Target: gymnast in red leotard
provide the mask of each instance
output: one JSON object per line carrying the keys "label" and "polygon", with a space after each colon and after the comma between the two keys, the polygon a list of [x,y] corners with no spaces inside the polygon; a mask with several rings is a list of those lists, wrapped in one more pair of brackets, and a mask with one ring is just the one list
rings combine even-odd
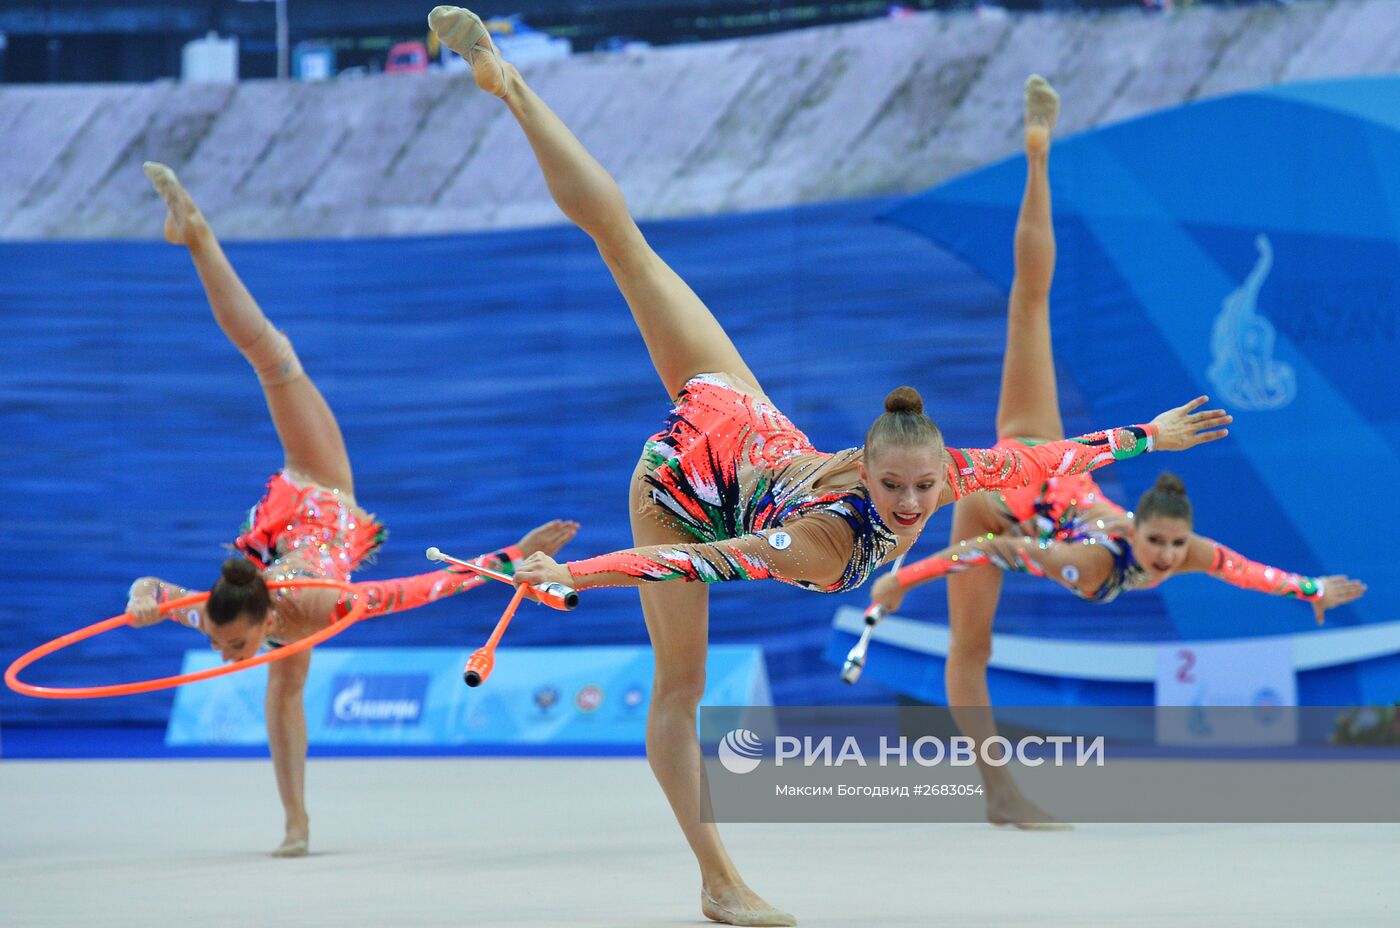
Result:
{"label": "gymnast in red leotard", "polygon": [[[235,273],[208,224],[169,167],[148,162],[145,172],[167,205],[166,239],[188,248],[219,326],[255,369],[284,452],[284,468],[272,477],[234,545],[240,554],[227,560],[207,602],[168,617],[202,631],[227,662],[253,656],[264,644],[275,646],[309,636],[347,614],[353,602],[339,591],[323,587],[271,593],[266,582],[310,578],[344,580],[380,546],[386,534],[382,525],[356,503],[349,459],[337,421],[323,397],[301,367],[287,337],[273,327]],[[303,692],[311,657],[309,650],[269,664],[266,709],[269,746],[285,816],[285,836],[275,856],[298,856],[307,853],[310,832],[304,792],[307,739]],[[448,569],[406,578],[355,584],[352,596],[368,598],[366,616],[413,608],[478,585],[477,575]],[[484,557],[481,562],[508,571],[526,554],[555,552],[577,533],[578,524],[556,519],[531,531],[515,545]],[[153,576],[133,582],[127,606],[134,626],[149,626],[161,620],[160,606],[190,591]]]}
{"label": "gymnast in red leotard", "polygon": [[562,565],[542,553],[526,558],[516,569],[517,582],[557,582],[580,589],[604,586],[638,586],[656,663],[647,730],[648,758],[700,866],[702,913],[711,920],[744,925],[790,925],[795,921],[747,888],[712,824],[701,820],[701,756],[696,735],[696,709],[704,689],[708,584],[717,581],[770,578],[825,592],[854,589],[880,565],[909,548],[937,506],[979,490],[1039,484],[1052,475],[1078,473],[1155,449],[1180,450],[1221,436],[1228,418],[1222,411],[1197,412],[1204,397],[1163,414],[1149,425],[1121,428],[1032,447],[974,450],[947,448],[914,389],[895,389],[861,448],[823,454],[778,410],[709,309],[649,245],[631,217],[618,185],[497,51],[480,19],[465,9],[438,6],[429,21],[442,43],[468,59],[478,86],[501,99],[524,131],[558,207],[593,240],[631,309],[673,409],[662,431],[648,440],[631,484],[631,518],[636,548]]}
{"label": "gymnast in red leotard", "polygon": [[[1004,572],[1020,572],[1054,580],[1089,602],[1107,603],[1126,590],[1150,588],[1181,574],[1204,573],[1237,587],[1309,601],[1320,624],[1326,610],[1353,601],[1365,591],[1365,585],[1345,576],[1309,577],[1254,562],[1223,545],[1194,533],[1191,507],[1180,479],[1165,472],[1139,502],[1135,513],[1128,513],[1105,496],[1089,474],[1053,477],[1034,485],[965,497],[955,504],[951,544],[936,554],[876,580],[871,599],[893,612],[909,588],[947,576],[951,639],[945,678],[949,706],[990,706],[985,674],[992,647],[992,626]],[[1042,77],[1032,75],[1025,88],[1027,179],[1014,240],[1015,270],[1008,307],[1008,331],[997,420],[998,447],[1010,449],[1063,438],[1049,325],[1049,295],[1055,260],[1048,167],[1051,132],[1059,110],[1058,95]],[[1050,825],[1049,818],[1019,793],[1006,767],[984,766],[989,821],[1032,827]],[[972,736],[988,737],[995,732],[984,713],[963,713]]]}

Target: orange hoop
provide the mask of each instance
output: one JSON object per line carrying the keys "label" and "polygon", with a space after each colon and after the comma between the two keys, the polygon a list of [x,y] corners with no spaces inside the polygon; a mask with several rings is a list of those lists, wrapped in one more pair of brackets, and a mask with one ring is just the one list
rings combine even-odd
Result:
{"label": "orange hoop", "polygon": [[[130,622],[130,614],[123,613],[52,640],[31,650],[10,664],[4,675],[5,683],[14,691],[34,697],[64,699],[93,698],[136,694],[178,686],[227,674],[283,659],[306,650],[338,634],[362,618],[367,606],[365,598],[359,598],[349,613],[316,633],[281,647],[232,663],[196,672],[142,681],[97,686],[68,688],[37,686],[20,681],[17,674],[39,659],[69,646]],[[348,582],[320,579],[303,579],[268,583],[268,589],[331,588],[352,594],[355,588]],[[201,592],[176,599],[159,607],[161,614],[204,602],[210,594]]]}

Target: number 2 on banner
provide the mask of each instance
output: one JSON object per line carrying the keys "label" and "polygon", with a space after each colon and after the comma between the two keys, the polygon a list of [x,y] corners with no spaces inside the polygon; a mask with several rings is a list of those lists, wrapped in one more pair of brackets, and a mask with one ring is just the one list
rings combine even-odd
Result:
{"label": "number 2 on banner", "polygon": [[1177,681],[1186,684],[1195,683],[1196,679],[1192,671],[1196,662],[1196,656],[1194,651],[1189,649],[1180,649],[1177,653],[1179,664],[1176,675]]}

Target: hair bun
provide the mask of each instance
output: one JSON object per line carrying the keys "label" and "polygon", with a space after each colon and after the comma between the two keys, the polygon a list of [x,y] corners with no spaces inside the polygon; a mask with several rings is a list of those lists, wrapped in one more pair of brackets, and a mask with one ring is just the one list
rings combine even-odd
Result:
{"label": "hair bun", "polygon": [[917,390],[909,386],[900,386],[889,393],[885,400],[884,406],[886,411],[890,413],[905,413],[922,414],[924,410],[924,405],[921,397]]}
{"label": "hair bun", "polygon": [[258,569],[251,561],[243,557],[232,557],[225,560],[222,565],[221,572],[222,579],[227,583],[240,586],[246,586],[255,583],[259,577]]}
{"label": "hair bun", "polygon": [[1160,473],[1152,489],[1157,492],[1186,496],[1186,487],[1181,478],[1170,472],[1165,471]]}

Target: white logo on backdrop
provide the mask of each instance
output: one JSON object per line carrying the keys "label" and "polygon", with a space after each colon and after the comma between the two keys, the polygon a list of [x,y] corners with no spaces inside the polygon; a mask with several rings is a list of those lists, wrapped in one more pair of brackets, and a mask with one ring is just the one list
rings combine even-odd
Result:
{"label": "white logo on backdrop", "polygon": [[1207,374],[1224,404],[1235,409],[1259,411],[1279,409],[1292,401],[1296,393],[1296,376],[1292,366],[1273,357],[1276,334],[1274,326],[1257,312],[1257,296],[1272,267],[1273,251],[1269,239],[1261,234],[1254,240],[1260,256],[1244,283],[1224,299],[1221,310],[1214,322],[1211,337],[1212,362]]}
{"label": "white logo on backdrop", "polygon": [[336,695],[333,701],[333,711],[336,718],[346,722],[397,722],[417,720],[421,714],[422,706],[418,700],[406,698],[384,699],[365,699],[365,681],[357,678],[353,683]]}

